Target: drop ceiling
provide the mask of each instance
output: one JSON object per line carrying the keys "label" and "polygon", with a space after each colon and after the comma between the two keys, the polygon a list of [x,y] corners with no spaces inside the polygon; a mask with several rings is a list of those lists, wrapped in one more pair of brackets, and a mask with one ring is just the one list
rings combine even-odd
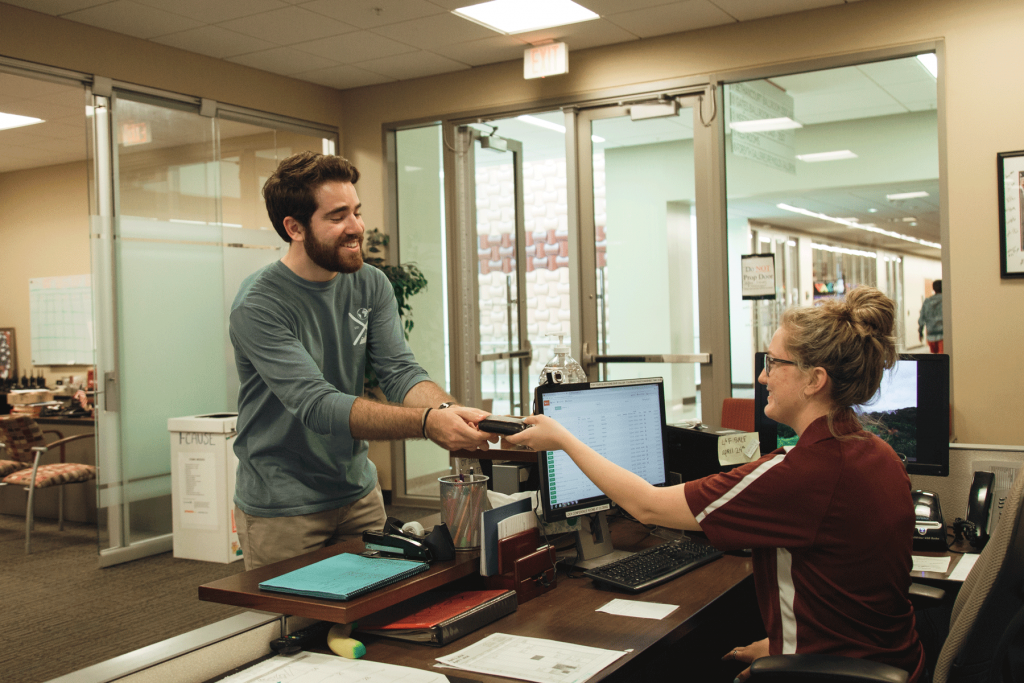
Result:
{"label": "drop ceiling", "polygon": [[[565,41],[571,51],[840,4],[843,0],[651,0],[576,0],[602,17],[589,22],[511,36],[501,35],[451,13],[463,0],[189,0],[5,0],[10,4],[123,34],[306,81],[342,89],[458,71],[492,63],[521,59],[527,45],[551,39]],[[938,180],[927,177],[915,185],[838,188],[730,201],[730,212],[775,225],[875,246],[936,257],[939,252],[840,226],[779,210],[775,204],[789,203],[833,216],[850,217],[938,242]],[[795,117],[806,125],[936,109],[935,81],[915,60],[898,60],[770,79],[794,98]],[[46,123],[0,132],[0,173],[86,159],[82,90],[0,73],[0,111],[44,118]],[[603,134],[612,146],[693,137],[688,123],[669,122],[651,127],[650,140],[625,125],[618,133],[613,125]],[[920,206],[887,202],[884,194],[923,188],[931,194]],[[551,132],[538,129],[537,147],[552,144]],[[906,216],[917,217],[917,226],[906,225]]]}

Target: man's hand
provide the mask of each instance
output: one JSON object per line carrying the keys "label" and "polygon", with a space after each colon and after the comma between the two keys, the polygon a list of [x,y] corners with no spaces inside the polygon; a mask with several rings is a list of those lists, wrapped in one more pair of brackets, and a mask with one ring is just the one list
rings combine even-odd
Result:
{"label": "man's hand", "polygon": [[[768,638],[761,640],[744,647],[737,647],[722,657],[722,661],[734,661],[744,663],[748,665],[758,658],[769,656],[769,649]],[[736,676],[736,681],[746,681],[750,676],[750,671],[749,666]]]}
{"label": "man's hand", "polygon": [[453,406],[446,409],[432,409],[427,416],[425,427],[426,436],[431,441],[449,451],[462,450],[488,450],[488,440],[497,441],[497,436],[478,430],[477,424],[490,414],[478,409],[461,406]]}

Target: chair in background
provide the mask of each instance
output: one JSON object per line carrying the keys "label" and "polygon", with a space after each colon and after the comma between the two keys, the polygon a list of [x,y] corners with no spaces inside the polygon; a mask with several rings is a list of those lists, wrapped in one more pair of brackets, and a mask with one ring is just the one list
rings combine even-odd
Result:
{"label": "chair in background", "polygon": [[[27,493],[26,522],[26,554],[31,553],[31,532],[34,526],[34,501],[36,489],[60,486],[58,506],[59,529],[63,531],[64,485],[96,479],[96,468],[90,465],[66,462],[65,444],[84,438],[93,437],[92,432],[64,438],[62,433],[56,430],[43,431],[33,419],[23,416],[0,416],[0,438],[4,443],[8,455],[13,461],[21,463],[23,467],[4,476],[0,485],[13,486],[22,486]],[[59,462],[51,464],[41,464],[44,454],[55,449],[59,451]],[[47,443],[44,434],[56,434],[57,440]]]}
{"label": "chair in background", "polygon": [[755,399],[733,398],[724,398],[722,412],[722,427],[747,432],[755,432]]}
{"label": "chair in background", "polygon": [[[954,603],[948,631],[932,675],[932,683],[1019,683],[1024,680],[1024,516],[1021,504],[1024,476],[1017,476],[995,530],[965,581]],[[810,682],[865,681],[901,683],[907,679],[907,672],[875,662],[822,655],[784,655],[761,658],[752,664],[750,681],[765,683],[800,680]]]}

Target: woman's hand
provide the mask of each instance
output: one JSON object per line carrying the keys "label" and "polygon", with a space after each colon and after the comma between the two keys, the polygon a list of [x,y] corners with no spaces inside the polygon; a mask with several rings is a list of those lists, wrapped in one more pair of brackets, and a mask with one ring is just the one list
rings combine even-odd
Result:
{"label": "woman's hand", "polygon": [[[747,646],[742,646],[735,648],[721,658],[724,661],[732,661],[744,663],[748,665],[758,658],[764,657],[769,655],[769,651],[768,638],[753,643]],[[736,681],[746,681],[750,676],[750,671],[749,666],[736,676]]]}
{"label": "woman's hand", "polygon": [[564,427],[550,417],[542,415],[535,415],[525,418],[524,422],[532,426],[516,434],[504,437],[506,441],[513,445],[524,445],[535,451],[552,450],[564,450],[566,445],[573,437]]}

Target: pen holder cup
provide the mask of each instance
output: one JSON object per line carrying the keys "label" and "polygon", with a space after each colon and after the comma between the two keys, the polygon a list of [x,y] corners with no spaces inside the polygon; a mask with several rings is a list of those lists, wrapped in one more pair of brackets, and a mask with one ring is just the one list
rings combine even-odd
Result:
{"label": "pen holder cup", "polygon": [[441,521],[447,525],[451,533],[456,550],[474,549],[480,547],[481,527],[481,514],[486,509],[488,476],[482,475],[451,475],[439,478],[440,487]]}

